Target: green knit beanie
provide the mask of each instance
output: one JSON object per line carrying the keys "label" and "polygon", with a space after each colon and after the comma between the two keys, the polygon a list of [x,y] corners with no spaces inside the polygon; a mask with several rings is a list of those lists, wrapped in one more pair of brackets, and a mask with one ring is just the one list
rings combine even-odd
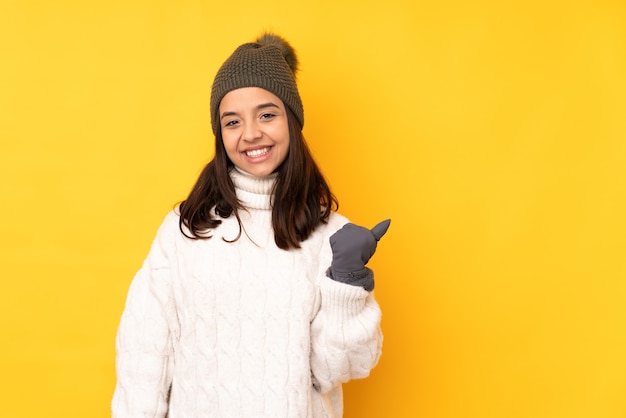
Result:
{"label": "green knit beanie", "polygon": [[211,119],[213,131],[216,135],[219,125],[219,105],[224,96],[229,92],[236,89],[246,87],[259,87],[269,91],[281,99],[284,103],[293,113],[302,126],[304,125],[303,105],[297,88],[295,76],[298,68],[298,61],[294,50],[286,40],[275,34],[265,33],[253,43],[247,43],[238,47],[217,72],[212,88],[210,104],[211,110]]}

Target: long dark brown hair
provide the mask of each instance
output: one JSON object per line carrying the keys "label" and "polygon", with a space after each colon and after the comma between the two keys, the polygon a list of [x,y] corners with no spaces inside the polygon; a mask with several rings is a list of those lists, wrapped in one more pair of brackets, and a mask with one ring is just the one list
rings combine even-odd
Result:
{"label": "long dark brown hair", "polygon": [[[325,223],[333,210],[337,210],[338,202],[314,160],[302,133],[300,123],[286,106],[290,140],[288,153],[284,161],[277,169],[277,179],[273,190],[272,207],[272,222],[276,244],[280,249],[300,248],[300,243],[309,237],[316,227],[321,223]],[[204,168],[186,200],[180,203],[179,208],[180,215],[179,228],[184,235],[192,239],[210,239],[209,229],[214,229],[223,222],[219,218],[226,218],[234,214],[239,224],[240,232],[235,241],[241,236],[242,226],[238,211],[245,209],[237,198],[234,185],[228,173],[235,166],[228,157],[224,146],[220,128],[217,129],[215,145],[215,156]],[[212,215],[213,209],[217,216]]]}

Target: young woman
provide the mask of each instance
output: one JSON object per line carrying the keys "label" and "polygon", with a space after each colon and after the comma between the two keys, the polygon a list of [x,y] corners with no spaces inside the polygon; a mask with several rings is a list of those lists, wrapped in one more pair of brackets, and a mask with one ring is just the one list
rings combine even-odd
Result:
{"label": "young woman", "polygon": [[295,78],[297,63],[295,52],[283,38],[267,33],[254,42],[239,46],[221,67],[212,85],[211,106],[212,127],[216,138],[215,156],[203,170],[187,199],[165,217],[146,260],[132,282],[117,335],[117,382],[112,404],[113,417],[274,417],[342,417],[341,383],[366,376],[376,364],[381,353],[380,309],[371,292],[374,285],[373,272],[365,266],[389,224],[388,219],[371,230],[352,224],[336,212],[337,201],[312,158],[301,132],[305,117]]}

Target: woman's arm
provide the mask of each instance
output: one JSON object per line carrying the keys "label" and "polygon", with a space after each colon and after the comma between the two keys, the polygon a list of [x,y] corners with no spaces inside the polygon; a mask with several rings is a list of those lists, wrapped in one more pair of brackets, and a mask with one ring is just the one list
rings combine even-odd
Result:
{"label": "woman's arm", "polygon": [[312,339],[311,364],[314,385],[319,392],[325,393],[337,385],[353,379],[366,377],[377,363],[381,354],[382,342],[382,333],[380,328],[381,312],[373,294],[360,287],[340,283],[324,276],[321,283],[321,307],[311,325]]}
{"label": "woman's arm", "polygon": [[165,417],[167,413],[169,390],[172,378],[173,360],[173,336],[177,329],[176,311],[171,289],[169,262],[168,259],[174,238],[173,232],[178,225],[171,226],[175,221],[170,214],[157,234],[145,262],[134,278],[129,290],[125,307],[118,330],[116,342],[116,362],[117,382],[112,402],[112,414],[113,418],[146,416],[153,417]]}
{"label": "woman's arm", "polygon": [[331,254],[330,265],[319,282],[321,299],[320,308],[312,323],[312,343],[311,364],[314,384],[318,390],[324,393],[336,385],[354,378],[366,377],[372,368],[376,365],[381,354],[382,342],[382,333],[380,327],[381,311],[371,292],[374,287],[374,273],[365,266],[376,250],[378,240],[383,236],[389,226],[390,220],[379,223],[372,231],[348,222],[332,234],[325,245],[326,249],[325,254]]}

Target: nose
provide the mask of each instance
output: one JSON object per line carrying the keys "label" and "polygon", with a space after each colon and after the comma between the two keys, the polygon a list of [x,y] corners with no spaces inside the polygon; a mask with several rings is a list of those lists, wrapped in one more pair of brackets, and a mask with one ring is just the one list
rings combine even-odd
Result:
{"label": "nose", "polygon": [[251,123],[247,123],[244,127],[244,129],[242,139],[245,141],[251,142],[256,140],[260,138],[262,135],[261,131],[257,125],[257,124],[253,122]]}

